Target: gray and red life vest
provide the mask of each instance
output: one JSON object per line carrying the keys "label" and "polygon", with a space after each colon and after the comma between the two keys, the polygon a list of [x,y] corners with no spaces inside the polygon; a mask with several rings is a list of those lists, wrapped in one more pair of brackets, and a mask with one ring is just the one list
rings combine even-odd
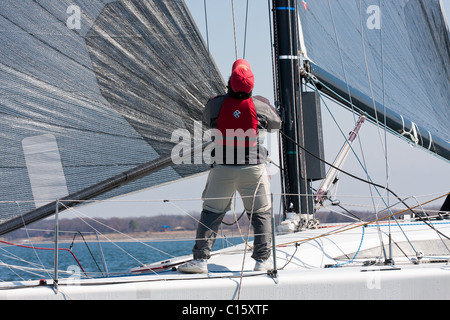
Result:
{"label": "gray and red life vest", "polygon": [[217,121],[217,126],[216,143],[228,147],[243,147],[247,148],[252,147],[256,147],[257,143],[258,125],[258,120],[253,99],[249,98],[244,100],[236,99],[232,97],[227,97],[223,103]]}

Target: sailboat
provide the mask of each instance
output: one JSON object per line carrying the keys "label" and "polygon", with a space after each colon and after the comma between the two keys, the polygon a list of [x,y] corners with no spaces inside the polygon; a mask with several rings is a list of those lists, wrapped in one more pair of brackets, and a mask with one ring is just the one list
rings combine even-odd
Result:
{"label": "sailboat", "polygon": [[[364,122],[374,122],[379,128],[435,155],[444,162],[450,161],[449,103],[450,99],[450,49],[449,30],[439,0],[382,1],[349,0],[341,1],[325,0],[309,1],[281,0],[267,1],[272,11],[276,105],[283,119],[283,127],[280,133],[281,221],[273,220],[273,271],[254,272],[250,242],[215,251],[209,262],[209,273],[205,275],[187,275],[177,272],[177,266],[193,258],[185,256],[135,266],[126,276],[61,278],[58,271],[58,219],[66,211],[87,201],[108,199],[204,173],[210,169],[200,156],[209,145],[195,121],[201,119],[202,107],[211,95],[224,93],[225,82],[186,5],[183,0],[93,0],[27,1],[3,0],[0,10],[0,112],[2,152],[0,174],[0,235],[4,235],[48,217],[55,216],[55,271],[51,280],[0,282],[0,299],[348,299],[450,299],[450,232],[448,190],[433,196],[431,200],[412,204],[385,184],[380,185],[367,175],[358,177],[344,168],[345,161],[354,151],[353,145]],[[369,185],[384,206],[367,219],[338,225],[321,223],[315,213],[324,205],[345,208],[332,191],[339,179],[341,174]],[[354,113],[357,120],[334,162],[325,161],[320,109],[326,106],[325,96]],[[429,215],[422,207],[430,203],[440,207],[435,215]],[[174,132],[195,138],[183,145]]]}

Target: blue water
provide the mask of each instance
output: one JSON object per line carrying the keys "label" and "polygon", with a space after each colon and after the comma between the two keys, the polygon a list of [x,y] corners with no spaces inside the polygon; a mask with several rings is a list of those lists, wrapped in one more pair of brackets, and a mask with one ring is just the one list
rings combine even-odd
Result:
{"label": "blue water", "polygon": [[[100,243],[108,271],[110,276],[121,274],[127,274],[131,269],[139,266],[143,263],[149,263],[192,254],[194,240],[179,240],[175,241],[154,241],[142,243],[136,242],[104,242]],[[47,250],[24,248],[0,244],[0,278],[0,282],[5,281],[31,280],[48,279],[53,278],[54,271],[54,250]],[[59,250],[58,269],[62,271],[74,272],[80,272],[83,278],[83,269],[91,277],[100,277],[105,276],[105,270],[102,260],[98,242],[88,242],[89,250],[84,242],[76,242],[71,249],[77,260],[67,251]],[[49,271],[33,270],[27,271],[7,268],[2,263],[39,269],[43,266]],[[218,239],[212,250],[217,250],[227,246],[226,242],[222,239]],[[33,244],[34,247],[53,249],[55,244]],[[235,244],[242,242],[241,238],[233,238],[228,240]],[[60,243],[59,248],[69,248],[71,243]],[[59,277],[64,278],[71,275],[60,272]]]}

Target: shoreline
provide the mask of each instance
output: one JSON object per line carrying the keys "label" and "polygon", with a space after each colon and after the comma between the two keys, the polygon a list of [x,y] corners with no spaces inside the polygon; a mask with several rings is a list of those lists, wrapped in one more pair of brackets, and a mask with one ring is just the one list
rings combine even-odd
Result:
{"label": "shoreline", "polygon": [[[74,241],[73,239],[73,235],[69,237],[67,236],[60,236],[59,243],[78,243],[86,241],[87,242],[99,242],[103,243],[110,242],[155,242],[167,240],[195,240],[196,234],[196,230],[190,230],[186,231],[176,231],[154,232],[140,232],[124,234],[110,233],[112,234],[100,234],[98,240],[96,234],[83,234],[84,240],[81,236],[77,235]],[[11,240],[0,238],[0,240],[17,245],[26,245],[31,246],[37,244],[54,244],[54,238],[49,239],[45,237],[33,237],[31,238],[26,238]],[[239,234],[225,233],[224,236],[228,238],[241,236]],[[222,238],[219,235],[217,239]]]}

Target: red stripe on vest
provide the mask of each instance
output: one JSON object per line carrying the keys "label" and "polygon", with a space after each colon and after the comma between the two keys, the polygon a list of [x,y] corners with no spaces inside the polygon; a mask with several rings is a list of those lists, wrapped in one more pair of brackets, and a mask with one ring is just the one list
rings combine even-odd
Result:
{"label": "red stripe on vest", "polygon": [[227,146],[242,147],[256,146],[257,142],[257,132],[258,120],[254,104],[252,98],[241,100],[229,97],[223,102],[217,122],[217,128],[219,132],[216,133],[216,143]]}

